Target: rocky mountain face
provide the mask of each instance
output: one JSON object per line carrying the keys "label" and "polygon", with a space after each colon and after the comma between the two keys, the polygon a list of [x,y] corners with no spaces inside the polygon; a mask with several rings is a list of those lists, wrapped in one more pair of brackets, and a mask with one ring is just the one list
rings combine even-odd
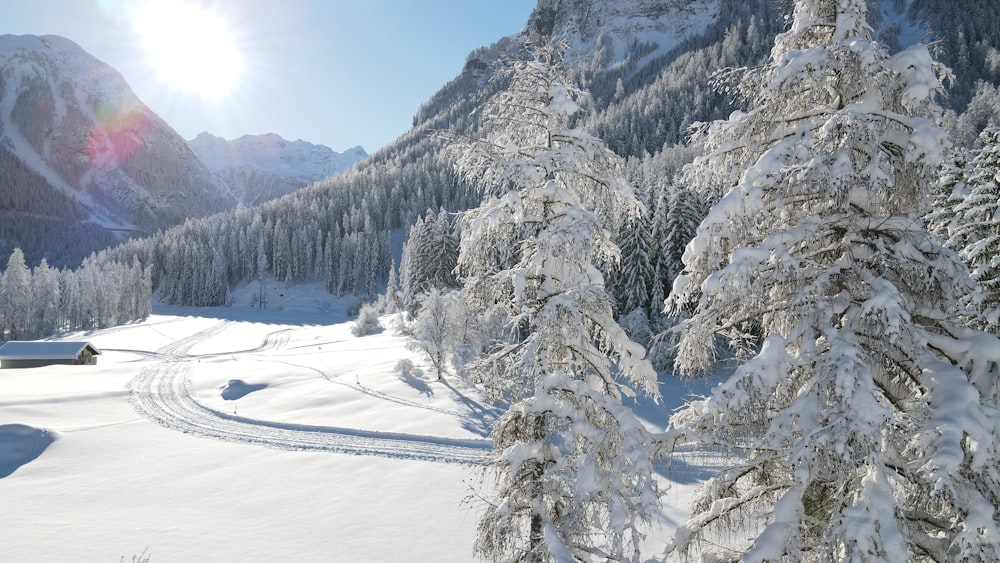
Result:
{"label": "rocky mountain face", "polygon": [[254,205],[285,195],[312,183],[340,174],[369,155],[359,146],[339,153],[323,145],[317,145],[300,140],[288,141],[275,134],[247,135],[234,140],[227,140],[203,132],[193,140],[188,141],[188,145],[206,166],[244,206]]}
{"label": "rocky mountain face", "polygon": [[22,247],[30,264],[44,257],[54,264],[72,264],[87,254],[133,233],[149,233],[181,223],[185,218],[203,216],[235,206],[237,202],[224,185],[217,181],[179,135],[139,100],[118,72],[91,56],[70,40],[55,36],[4,36],[0,36],[0,171],[0,256],[5,258],[13,247]]}
{"label": "rocky mountain face", "polygon": [[542,0],[530,18],[527,27],[546,35],[562,39],[569,47],[569,57],[584,61],[612,64],[628,57],[637,46],[649,53],[666,51],[690,36],[700,33],[720,15],[720,0],[633,0],[622,2],[603,2],[599,0]]}

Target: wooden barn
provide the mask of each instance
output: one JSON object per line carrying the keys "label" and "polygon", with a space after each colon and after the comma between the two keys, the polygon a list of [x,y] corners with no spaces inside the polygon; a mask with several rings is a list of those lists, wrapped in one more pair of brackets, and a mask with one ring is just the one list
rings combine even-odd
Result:
{"label": "wooden barn", "polygon": [[52,365],[96,365],[96,358],[101,352],[88,342],[44,342],[10,341],[0,346],[0,368],[21,368],[38,367]]}

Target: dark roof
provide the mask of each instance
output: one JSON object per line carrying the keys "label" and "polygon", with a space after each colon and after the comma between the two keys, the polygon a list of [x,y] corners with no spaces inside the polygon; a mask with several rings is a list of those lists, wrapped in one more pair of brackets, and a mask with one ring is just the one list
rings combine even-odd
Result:
{"label": "dark roof", "polygon": [[0,360],[32,360],[39,359],[62,360],[76,359],[88,347],[93,355],[100,355],[100,351],[88,342],[67,342],[45,341],[40,342],[34,341],[10,341],[0,346]]}

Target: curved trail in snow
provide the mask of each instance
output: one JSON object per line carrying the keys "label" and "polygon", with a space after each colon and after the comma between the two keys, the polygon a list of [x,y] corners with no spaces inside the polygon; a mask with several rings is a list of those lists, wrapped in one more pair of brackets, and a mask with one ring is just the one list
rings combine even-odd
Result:
{"label": "curved trail in snow", "polygon": [[235,443],[250,444],[286,450],[319,451],[454,463],[481,463],[492,446],[488,440],[462,439],[410,434],[381,432],[348,428],[294,424],[252,419],[222,412],[199,403],[192,395],[188,381],[191,368],[183,356],[197,344],[222,332],[229,323],[223,322],[157,350],[163,360],[144,368],[129,384],[132,404],[137,411],[164,426],[190,434]]}

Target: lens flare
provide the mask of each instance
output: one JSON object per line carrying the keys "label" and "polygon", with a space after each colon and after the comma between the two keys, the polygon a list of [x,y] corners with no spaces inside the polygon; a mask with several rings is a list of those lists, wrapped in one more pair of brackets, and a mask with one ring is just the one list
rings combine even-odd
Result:
{"label": "lens flare", "polygon": [[143,142],[150,123],[146,114],[136,109],[126,109],[120,104],[103,99],[95,108],[97,124],[88,137],[85,152],[93,167],[102,168],[119,164],[126,160]]}

